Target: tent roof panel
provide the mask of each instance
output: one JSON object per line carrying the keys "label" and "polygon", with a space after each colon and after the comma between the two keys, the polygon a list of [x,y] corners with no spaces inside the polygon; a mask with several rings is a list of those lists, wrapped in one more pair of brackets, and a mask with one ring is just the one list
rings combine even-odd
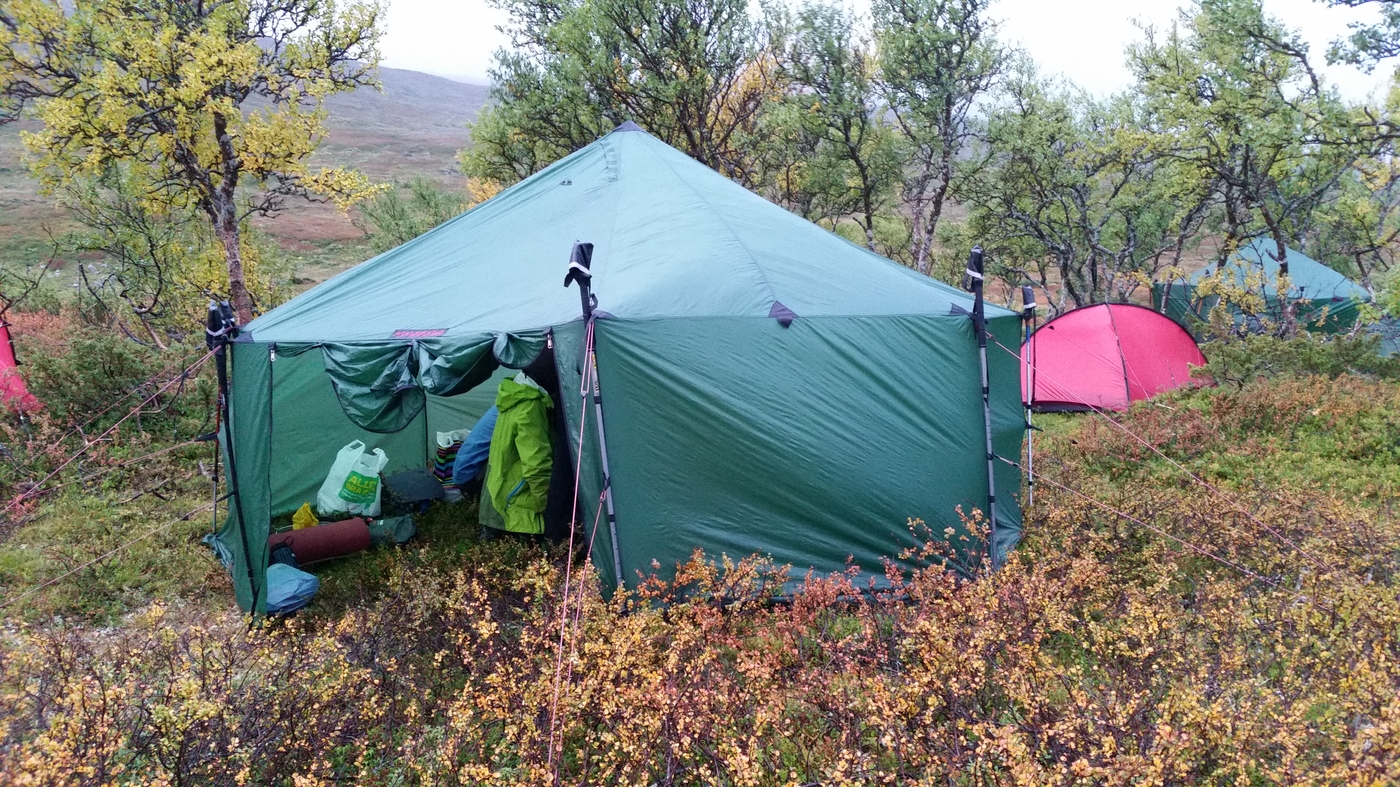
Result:
{"label": "tent roof panel", "polygon": [[578,295],[561,286],[573,242],[594,242],[594,287],[601,309],[623,319],[711,316],[767,316],[777,300],[801,317],[948,313],[954,305],[970,308],[971,296],[869,252],[767,201],[649,135],[624,127],[431,231],[323,283],[254,321],[246,329],[256,341],[383,341],[399,330],[439,330],[452,337],[539,329],[578,318]]}
{"label": "tent roof panel", "polygon": [[[1365,289],[1334,269],[1290,247],[1286,252],[1293,297],[1314,300],[1343,299],[1370,301],[1370,295]],[[1280,265],[1275,258],[1276,247],[1271,240],[1258,238],[1243,246],[1226,264],[1226,270],[1234,272],[1238,284],[1243,284],[1247,274],[1263,272],[1266,276],[1264,288],[1266,296],[1276,296],[1276,283]],[[1190,280],[1192,284],[1198,283],[1212,271],[1208,267],[1193,274]]]}

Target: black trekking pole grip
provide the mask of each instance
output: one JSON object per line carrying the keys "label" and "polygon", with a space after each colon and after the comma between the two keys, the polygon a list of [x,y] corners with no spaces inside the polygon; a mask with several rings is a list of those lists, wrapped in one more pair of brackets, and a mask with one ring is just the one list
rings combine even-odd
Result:
{"label": "black trekking pole grip", "polygon": [[594,307],[591,291],[591,260],[594,247],[592,243],[576,242],[572,249],[568,271],[563,285],[567,288],[571,283],[577,282],[580,289],[581,304],[584,321],[591,319]]}

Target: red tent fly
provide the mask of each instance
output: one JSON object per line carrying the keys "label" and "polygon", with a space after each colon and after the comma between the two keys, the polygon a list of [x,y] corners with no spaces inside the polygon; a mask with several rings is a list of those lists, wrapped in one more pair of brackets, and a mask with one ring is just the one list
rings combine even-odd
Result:
{"label": "red tent fly", "polygon": [[17,368],[17,361],[8,323],[0,321],[0,398],[4,405],[24,410],[34,410],[38,405],[38,401],[28,392],[24,381]]}
{"label": "red tent fly", "polygon": [[1029,392],[1031,408],[1040,411],[1126,410],[1130,404],[1191,383],[1190,367],[1205,365],[1204,357],[1192,336],[1175,321],[1153,310],[1130,304],[1097,304],[1068,311],[1037,329],[1023,345],[1023,392]]}

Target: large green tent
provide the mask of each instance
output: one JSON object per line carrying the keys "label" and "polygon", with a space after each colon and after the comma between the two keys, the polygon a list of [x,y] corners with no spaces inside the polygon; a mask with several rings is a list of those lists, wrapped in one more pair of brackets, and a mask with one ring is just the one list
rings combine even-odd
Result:
{"label": "large green tent", "polygon": [[[1279,307],[1278,287],[1280,264],[1276,258],[1277,246],[1273,241],[1260,238],[1243,246],[1217,271],[1212,265],[1198,271],[1185,281],[1159,282],[1153,284],[1153,301],[1155,307],[1196,333],[1208,320],[1210,312],[1219,302],[1219,295],[1198,295],[1197,286],[1207,277],[1223,271],[1225,282],[1262,296],[1269,314],[1276,314]],[[1370,293],[1335,270],[1291,248],[1287,252],[1290,288],[1287,292],[1296,305],[1298,322],[1309,330],[1330,333],[1347,331],[1355,324],[1363,304],[1370,302]]]}
{"label": "large green tent", "polygon": [[[963,534],[957,507],[986,509],[988,480],[978,355],[968,295],[875,255],[760,198],[628,123],[595,143],[435,229],[321,284],[245,326],[232,349],[231,424],[245,534],[233,510],[217,538],[235,555],[233,574],[241,606],[261,605],[270,518],[311,501],[338,448],[356,438],[387,451],[390,470],[427,464],[437,431],[467,426],[489,405],[501,367],[520,368],[552,344],[570,434],[579,427],[582,323],[578,293],[562,286],[574,242],[593,242],[593,289],[598,299],[596,342],[622,574],[616,577],[607,527],[597,535],[594,560],[609,587],[635,584],[637,572],[670,571],[699,547],[712,557],[765,553],[797,570],[839,571],[850,558],[872,577],[881,575],[881,561],[913,543],[908,520],[920,519],[941,539],[947,526]],[[1015,458],[1023,435],[1016,358],[994,347],[989,356],[995,452]],[[1019,538],[1018,475],[999,462],[993,553],[998,560]],[[590,417],[580,475],[585,526],[591,526],[602,483],[596,432]],[[1018,318],[1007,310],[988,306],[989,331],[1002,345],[1018,346]]]}

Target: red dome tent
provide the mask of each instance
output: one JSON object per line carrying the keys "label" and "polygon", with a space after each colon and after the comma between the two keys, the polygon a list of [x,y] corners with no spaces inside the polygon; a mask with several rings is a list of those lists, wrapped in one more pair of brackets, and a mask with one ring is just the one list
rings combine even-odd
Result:
{"label": "red dome tent", "polygon": [[1023,391],[1031,392],[1030,407],[1040,411],[1073,411],[1094,409],[1125,410],[1132,403],[1190,383],[1190,366],[1200,366],[1206,362],[1193,337],[1175,321],[1153,310],[1130,304],[1098,304],[1068,311],[1033,332],[1023,347]]}

